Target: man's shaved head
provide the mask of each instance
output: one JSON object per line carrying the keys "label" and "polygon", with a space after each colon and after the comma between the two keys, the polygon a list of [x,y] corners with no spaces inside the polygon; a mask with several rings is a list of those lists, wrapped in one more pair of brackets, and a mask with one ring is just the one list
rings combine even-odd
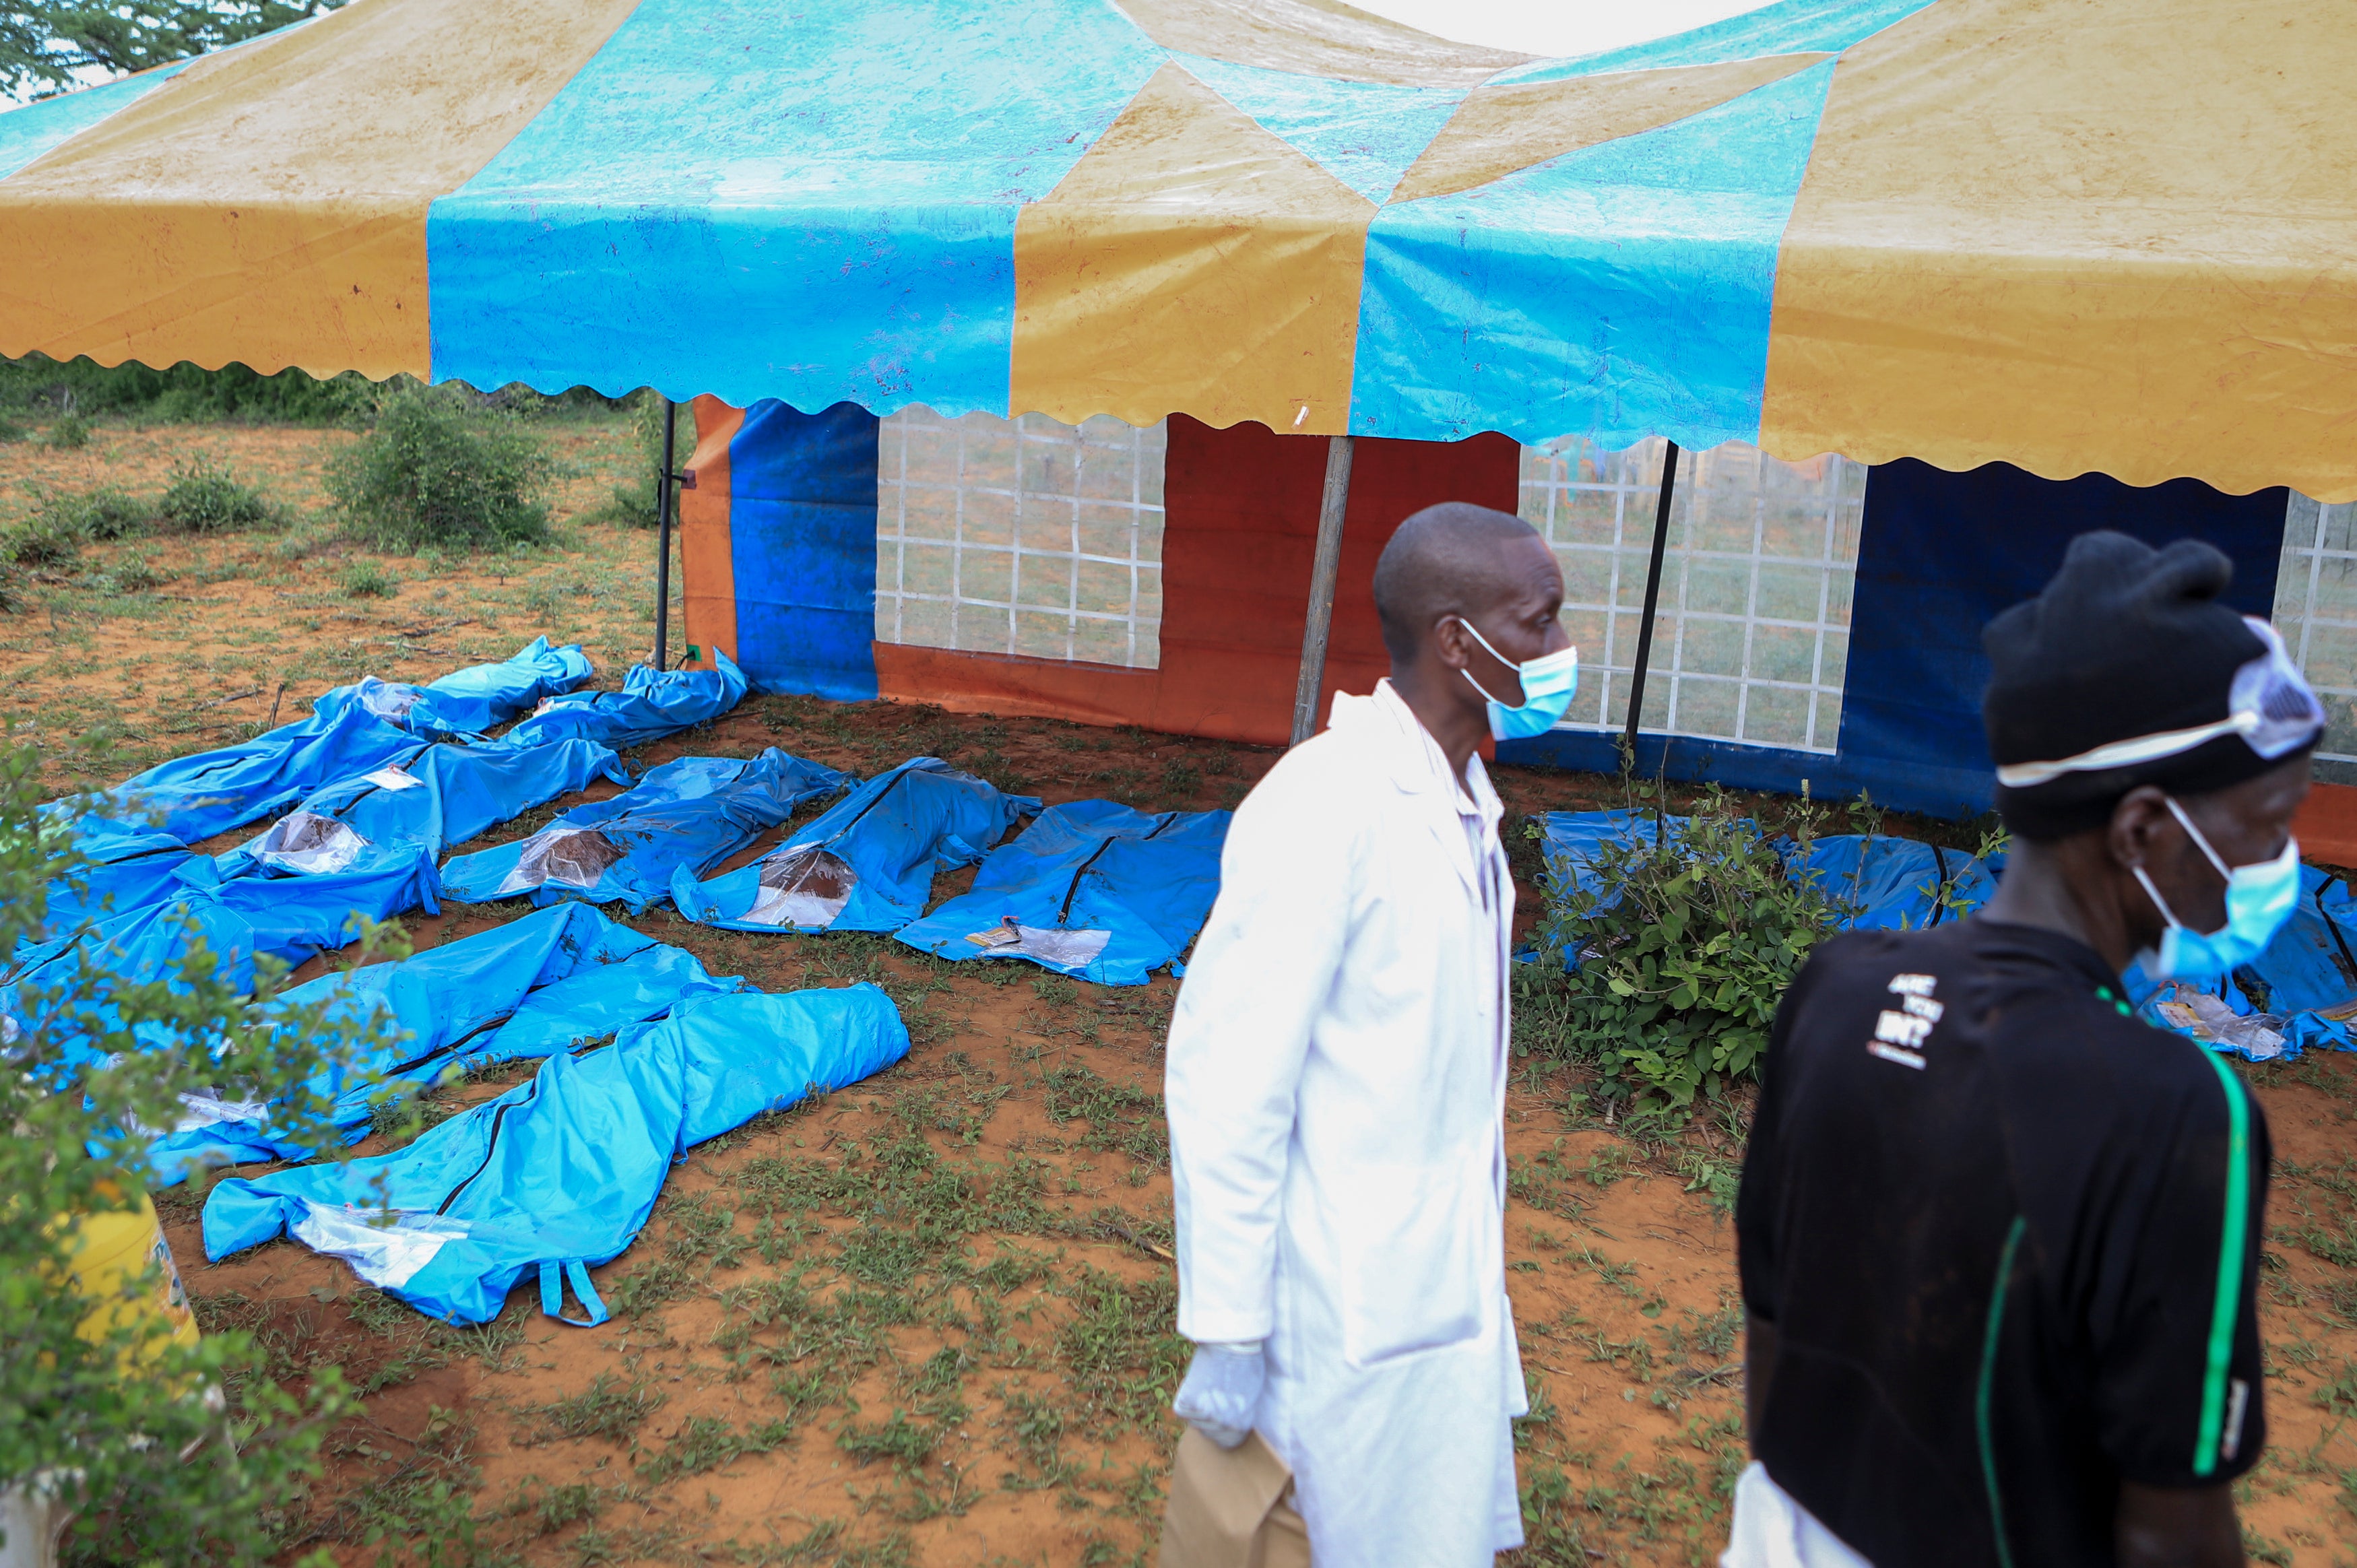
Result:
{"label": "man's shaved head", "polygon": [[1519,585],[1507,547],[1538,534],[1518,516],[1466,502],[1446,502],[1422,510],[1405,520],[1386,545],[1374,570],[1373,593],[1387,650],[1396,662],[1412,662],[1437,620],[1451,614],[1470,618],[1489,608]]}

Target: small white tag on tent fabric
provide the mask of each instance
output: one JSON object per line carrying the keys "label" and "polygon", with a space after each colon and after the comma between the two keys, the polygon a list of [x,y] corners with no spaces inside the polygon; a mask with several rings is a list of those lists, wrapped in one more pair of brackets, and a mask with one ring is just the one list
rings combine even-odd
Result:
{"label": "small white tag on tent fabric", "polygon": [[1308,405],[1302,405],[1293,424],[1297,429],[1305,422],[1309,410]]}
{"label": "small white tag on tent fabric", "polygon": [[389,767],[363,775],[366,780],[386,789],[400,790],[422,787],[422,780],[409,775],[397,767]]}

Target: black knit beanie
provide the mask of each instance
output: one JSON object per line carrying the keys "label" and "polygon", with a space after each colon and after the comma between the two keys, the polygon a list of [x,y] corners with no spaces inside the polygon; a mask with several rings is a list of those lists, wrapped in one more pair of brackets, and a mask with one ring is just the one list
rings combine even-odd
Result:
{"label": "black knit beanie", "polygon": [[[2098,531],[2073,539],[2060,570],[2036,598],[2000,613],[1984,630],[1983,640],[1993,671],[1982,703],[1989,749],[1996,766],[2058,761],[2111,743],[2219,722],[2228,717],[2230,693],[2237,669],[2267,651],[2266,642],[2219,596],[2232,581],[2232,560],[2207,542],[2185,539],[2158,550],[2122,533]],[[2009,831],[2028,840],[2050,841],[2104,826],[2122,795],[2147,783],[2190,795],[2230,787],[2292,759],[2261,757],[2239,735],[2225,735],[2174,756],[2111,770],[2068,773],[2035,787],[1996,787],[1996,804]]]}

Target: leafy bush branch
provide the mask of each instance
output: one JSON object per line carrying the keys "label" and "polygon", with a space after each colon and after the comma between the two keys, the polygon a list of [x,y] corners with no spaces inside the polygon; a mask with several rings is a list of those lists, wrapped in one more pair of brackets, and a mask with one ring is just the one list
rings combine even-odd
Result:
{"label": "leafy bush branch", "polygon": [[[1518,966],[1516,1006],[1522,1047],[1589,1062],[1600,1069],[1599,1094],[1608,1101],[1641,1101],[1683,1112],[1700,1095],[1717,1100],[1731,1080],[1754,1075],[1781,996],[1815,945],[1840,929],[1854,910],[1813,879],[1794,879],[1777,843],[1718,789],[1709,789],[1681,822],[1665,814],[1660,784],[1631,783],[1629,797],[1653,803],[1651,826],[1599,846],[1583,865],[1555,860],[1542,882],[1547,909],[1535,933],[1538,961]],[[1804,858],[1827,813],[1805,799],[1790,806],[1782,823]]]}
{"label": "leafy bush branch", "polygon": [[131,984],[111,971],[90,929],[51,929],[48,914],[52,890],[85,882],[88,867],[72,847],[72,807],[40,807],[37,750],[0,747],[0,956],[64,941],[64,959],[38,972],[55,979],[0,985],[0,1497],[17,1491],[71,1519],[67,1559],[92,1563],[262,1562],[288,1540],[327,1426],[351,1408],[340,1378],[329,1368],[298,1395],[266,1379],[251,1337],[227,1332],[189,1344],[176,1337],[160,1262],[102,1300],[74,1272],[80,1236],[99,1216],[145,1216],[155,1131],[178,1125],[197,1092],[271,1103],[274,1128],[294,1144],[331,1151],[343,1143],[329,1119],[339,1067],[375,1057],[386,1047],[379,1023],[320,1006],[291,1007],[274,995],[284,968],[268,966],[252,999],[220,976],[218,961],[196,943],[169,980]]}

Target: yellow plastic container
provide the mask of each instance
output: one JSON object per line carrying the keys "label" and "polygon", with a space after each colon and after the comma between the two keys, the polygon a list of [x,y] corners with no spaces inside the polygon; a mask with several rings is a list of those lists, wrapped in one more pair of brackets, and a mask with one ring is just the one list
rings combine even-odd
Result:
{"label": "yellow plastic container", "polygon": [[[146,1321],[161,1325],[167,1332],[145,1340],[147,1354],[152,1355],[167,1341],[193,1347],[201,1337],[171,1252],[151,1200],[143,1192],[135,1209],[88,1215],[71,1223],[73,1243],[69,1271],[74,1289],[92,1305],[81,1327],[84,1337],[96,1341],[121,1325]],[[160,1278],[147,1278],[151,1264],[158,1268]]]}

